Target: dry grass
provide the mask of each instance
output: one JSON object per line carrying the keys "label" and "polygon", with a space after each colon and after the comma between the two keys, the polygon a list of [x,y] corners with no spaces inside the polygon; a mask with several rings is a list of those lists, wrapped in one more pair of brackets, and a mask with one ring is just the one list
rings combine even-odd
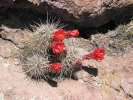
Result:
{"label": "dry grass", "polygon": [[115,30],[111,31],[108,32],[104,34],[99,34],[101,33],[94,35],[92,35],[91,38],[91,43],[96,46],[99,47],[104,48],[106,52],[106,54],[110,55],[111,56],[119,56],[124,54],[124,53],[129,51],[133,46],[133,22],[131,21],[130,23],[126,25],[122,25],[118,26]]}

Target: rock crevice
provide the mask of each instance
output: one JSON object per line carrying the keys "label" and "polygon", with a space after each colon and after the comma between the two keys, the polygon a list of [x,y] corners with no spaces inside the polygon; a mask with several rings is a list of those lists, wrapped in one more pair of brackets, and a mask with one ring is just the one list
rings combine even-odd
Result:
{"label": "rock crevice", "polygon": [[64,21],[68,21],[73,23],[80,27],[99,27],[103,25],[111,20],[118,22],[120,22],[125,19],[127,18],[131,18],[131,16],[133,16],[132,8],[133,10],[133,4],[132,0],[88,0],[90,1],[86,0],[49,0],[22,0],[24,1],[15,0],[11,1],[7,0],[1,0],[0,3],[0,7],[8,7],[15,8],[30,9],[37,13],[39,13],[46,14],[48,10],[48,12],[59,17]]}

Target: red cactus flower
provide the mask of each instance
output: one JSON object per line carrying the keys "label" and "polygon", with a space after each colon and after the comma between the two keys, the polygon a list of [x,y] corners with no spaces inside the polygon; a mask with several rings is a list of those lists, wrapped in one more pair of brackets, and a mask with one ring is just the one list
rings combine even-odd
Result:
{"label": "red cactus flower", "polygon": [[62,51],[64,52],[62,53],[67,54],[67,51],[65,50]]}
{"label": "red cactus flower", "polygon": [[59,72],[61,70],[62,66],[62,64],[60,63],[55,63],[51,65],[50,68],[52,71]]}
{"label": "red cactus flower", "polygon": [[99,48],[98,47],[95,51],[89,54],[84,56],[83,58],[86,59],[90,59],[90,58],[94,59],[98,61],[100,61],[104,59],[105,51],[104,49]]}
{"label": "red cactus flower", "polygon": [[79,35],[79,31],[76,29],[74,30],[68,31],[67,34],[68,37],[77,37]]}
{"label": "red cactus flower", "polygon": [[62,42],[54,42],[54,44],[53,42],[51,46],[53,53],[57,54],[61,54],[63,51],[65,47],[65,44]]}
{"label": "red cactus flower", "polygon": [[54,40],[59,41],[63,41],[65,39],[66,35],[66,31],[62,29],[59,29],[53,33]]}
{"label": "red cactus flower", "polygon": [[78,66],[82,66],[82,62],[81,61],[77,61],[74,65],[75,67]]}

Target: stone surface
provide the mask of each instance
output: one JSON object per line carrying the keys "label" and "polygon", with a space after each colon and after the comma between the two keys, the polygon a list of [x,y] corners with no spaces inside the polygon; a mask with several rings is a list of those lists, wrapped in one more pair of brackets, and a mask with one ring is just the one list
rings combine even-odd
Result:
{"label": "stone surface", "polygon": [[17,47],[12,43],[10,42],[12,41],[8,41],[2,40],[0,37],[0,56],[5,57],[7,58],[12,56],[14,52],[15,53],[17,49]]}
{"label": "stone surface", "polygon": [[[133,78],[133,74],[131,73],[132,69],[132,62],[133,62],[131,58],[133,57],[132,52],[133,54],[133,50],[128,53],[130,54],[126,54],[124,59],[121,57],[110,57],[106,56],[105,60],[101,62],[98,62],[93,60],[85,61],[83,65],[87,67],[88,65],[93,66],[90,68],[97,68],[98,70],[98,75],[94,76],[94,74],[87,73],[87,71],[85,68],[77,73],[79,75],[79,79],[82,79],[84,82],[68,79],[65,80],[56,84],[57,83],[51,83],[51,84],[44,81],[39,82],[26,78],[26,75],[23,73],[20,65],[16,65],[16,59],[11,57],[7,59],[7,58],[0,57],[0,64],[1,62],[0,69],[0,74],[1,72],[0,79],[0,98],[7,100],[13,99],[18,100],[70,100],[82,100],[80,99],[87,100],[118,100],[122,99],[132,100],[133,98],[132,92],[133,90]],[[123,70],[123,65],[128,65],[124,68]],[[110,70],[106,67],[110,67]]]}
{"label": "stone surface", "polygon": [[[21,33],[25,33],[25,30],[19,30],[8,28],[4,26],[1,26],[1,30],[2,29],[0,32],[2,38],[0,38],[0,74],[1,72],[0,79],[0,99],[11,100],[9,99],[24,100],[22,99],[31,100],[82,100],[80,99],[87,100],[118,100],[123,99],[132,100],[133,98],[133,72],[132,74],[133,66],[133,59],[132,61],[133,55],[133,50],[132,50],[123,56],[117,57],[111,57],[106,55],[104,60],[100,62],[90,59],[92,60],[87,60],[83,62],[83,66],[81,70],[77,71],[76,74],[78,80],[68,79],[62,81],[57,83],[53,82],[46,82],[42,80],[41,82],[38,82],[29,78],[26,78],[26,74],[22,72],[21,65],[19,65],[19,61],[15,58],[11,57],[12,53],[16,52],[17,48],[15,45],[19,45],[21,42],[19,41],[25,37],[21,37]],[[12,35],[10,34],[8,33],[12,33]]]}
{"label": "stone surface", "polygon": [[[18,48],[19,47],[16,46],[21,45],[22,40],[29,36],[29,34],[27,30],[23,27],[27,21],[28,21],[33,17],[31,13],[29,13],[31,17],[25,17],[29,14],[23,12],[23,14],[18,12],[12,14],[10,10],[6,12],[10,15],[1,15],[0,16],[4,16],[2,23],[0,27],[0,100],[133,100],[133,72],[132,74],[133,66],[133,50],[119,57],[111,56],[113,57],[109,56],[106,55],[104,60],[100,62],[90,59],[92,60],[87,60],[83,62],[83,66],[81,70],[76,73],[77,75],[78,80],[68,79],[66,79],[62,81],[57,83],[55,82],[47,82],[43,80],[40,82],[33,80],[26,76],[26,75],[22,70],[21,66],[19,63],[18,59],[12,57],[11,55],[15,52],[16,52]],[[13,1],[3,0],[2,1],[4,6],[4,2],[10,5],[14,5]],[[21,1],[15,0],[15,5],[16,3],[19,8],[19,2]],[[86,42],[82,43],[86,45]],[[33,2],[36,3],[37,0]],[[1,6],[3,4],[1,3],[0,3]],[[0,22],[1,24],[1,19]]]}
{"label": "stone surface", "polygon": [[1,0],[0,3],[0,7],[20,8],[25,9],[30,9],[35,12],[37,13],[41,13],[45,14],[48,12],[53,14],[60,18],[64,21],[68,21],[72,22],[77,25],[81,27],[99,27],[104,24],[112,20],[118,22],[120,22],[127,18],[130,18],[133,14],[132,10],[133,8],[133,1],[131,0]]}
{"label": "stone surface", "polygon": [[21,29],[13,29],[6,26],[2,25],[0,29],[1,29],[0,34],[0,35],[2,38],[11,42],[15,44],[13,45],[17,45],[16,46],[21,44],[23,40],[24,39],[28,37],[28,35],[29,37],[31,33],[25,30],[21,31]]}

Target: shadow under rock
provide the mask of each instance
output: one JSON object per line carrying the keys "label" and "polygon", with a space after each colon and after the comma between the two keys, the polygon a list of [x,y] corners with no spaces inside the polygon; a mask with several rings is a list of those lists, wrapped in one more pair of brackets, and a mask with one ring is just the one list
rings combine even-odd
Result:
{"label": "shadow under rock", "polygon": [[83,70],[96,77],[98,74],[98,69],[96,68],[91,67],[93,66],[87,67],[88,66],[83,66],[82,69]]}

